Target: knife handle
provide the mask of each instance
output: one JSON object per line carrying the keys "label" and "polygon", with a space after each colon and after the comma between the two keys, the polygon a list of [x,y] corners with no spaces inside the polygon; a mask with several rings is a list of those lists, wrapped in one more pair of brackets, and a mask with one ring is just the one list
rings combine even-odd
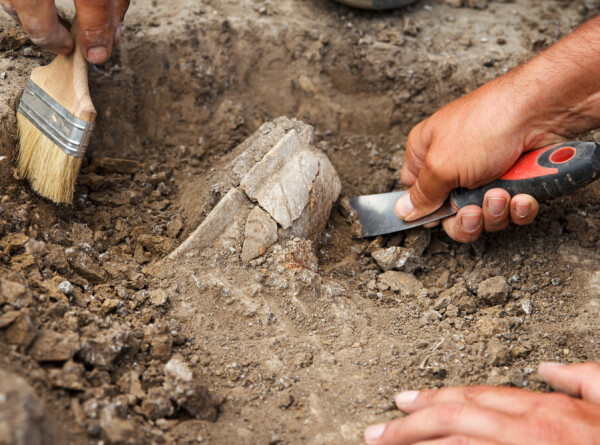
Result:
{"label": "knife handle", "polygon": [[586,142],[577,141],[553,145],[523,154],[512,168],[504,175],[496,181],[476,189],[458,188],[451,193],[450,200],[453,207],[457,210],[472,204],[482,206],[485,193],[494,188],[502,188],[509,192],[511,197],[520,194],[529,194],[539,201],[555,198],[570,193],[591,183],[600,177],[600,145],[593,142]]}

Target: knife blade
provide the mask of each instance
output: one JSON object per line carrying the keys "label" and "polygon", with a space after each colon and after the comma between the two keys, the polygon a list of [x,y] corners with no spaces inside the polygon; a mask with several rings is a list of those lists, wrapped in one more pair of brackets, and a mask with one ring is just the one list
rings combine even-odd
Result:
{"label": "knife blade", "polygon": [[394,212],[394,206],[397,200],[404,195],[405,191],[359,196],[350,199],[351,206],[356,210],[361,227],[361,237],[369,237],[398,232],[440,220],[455,214],[463,207],[473,204],[481,206],[486,192],[494,188],[503,188],[513,196],[520,194],[528,194],[541,201],[562,196],[585,186],[596,180],[600,175],[600,145],[593,142],[574,141],[542,148],[523,154],[508,172],[499,179],[487,185],[474,189],[459,188],[452,192],[449,199],[436,211],[418,220],[407,222],[397,217]]}

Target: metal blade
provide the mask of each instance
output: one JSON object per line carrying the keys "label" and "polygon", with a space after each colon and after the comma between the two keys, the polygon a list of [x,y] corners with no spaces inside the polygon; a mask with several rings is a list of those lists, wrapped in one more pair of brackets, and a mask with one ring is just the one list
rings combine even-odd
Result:
{"label": "metal blade", "polygon": [[362,237],[369,237],[397,232],[420,226],[443,219],[456,213],[456,212],[448,200],[442,207],[429,215],[414,221],[406,222],[397,217],[394,211],[394,206],[397,200],[407,192],[404,191],[380,194],[360,196],[351,198],[350,202],[353,208],[357,211],[362,228],[361,233]]}

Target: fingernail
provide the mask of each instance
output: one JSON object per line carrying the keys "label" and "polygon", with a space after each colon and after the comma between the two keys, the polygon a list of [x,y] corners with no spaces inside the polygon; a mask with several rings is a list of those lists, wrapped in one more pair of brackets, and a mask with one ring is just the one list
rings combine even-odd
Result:
{"label": "fingernail", "polygon": [[555,362],[543,362],[539,364],[548,367],[564,367],[565,365],[566,364]]}
{"label": "fingernail", "polygon": [[488,206],[488,212],[493,216],[500,216],[504,213],[506,206],[507,202],[505,198],[489,198],[487,208]]}
{"label": "fingernail", "polygon": [[108,52],[105,46],[95,46],[88,49],[88,59],[93,63],[101,63],[105,61],[108,57]]}
{"label": "fingernail", "polygon": [[415,401],[419,394],[419,391],[407,391],[400,393],[395,397],[395,401],[397,406],[400,407],[412,404]]}
{"label": "fingernail", "polygon": [[410,198],[410,193],[405,193],[396,203],[394,208],[396,215],[400,218],[405,218],[409,215],[414,211],[414,207]]}
{"label": "fingernail", "polygon": [[461,224],[464,229],[468,232],[474,232],[479,227],[481,220],[481,215],[476,213],[477,214],[470,214],[462,215],[461,220]]}
{"label": "fingernail", "polygon": [[364,437],[367,444],[372,444],[379,440],[383,434],[387,424],[378,424],[380,425],[375,425],[368,427],[365,431]]}
{"label": "fingernail", "polygon": [[528,202],[527,204],[516,204],[515,209],[516,213],[520,218],[524,218],[528,216],[530,214],[531,210],[531,206]]}

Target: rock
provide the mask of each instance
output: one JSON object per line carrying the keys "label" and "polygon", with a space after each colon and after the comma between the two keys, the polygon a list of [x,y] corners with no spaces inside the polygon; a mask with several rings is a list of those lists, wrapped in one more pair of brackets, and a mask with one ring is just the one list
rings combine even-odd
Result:
{"label": "rock", "polygon": [[87,254],[81,251],[70,248],[66,250],[67,260],[75,272],[89,281],[96,284],[103,283],[106,279],[106,275],[105,273],[95,260],[94,260]]}
{"label": "rock", "polygon": [[34,391],[25,380],[15,374],[0,369],[0,445],[43,445],[44,441],[43,423],[44,417],[44,408],[42,404],[37,398]]}
{"label": "rock", "polygon": [[416,256],[421,256],[429,246],[431,239],[431,230],[422,227],[408,230],[404,243],[404,247],[414,249]]}
{"label": "rock", "polygon": [[63,281],[58,284],[58,288],[66,295],[70,295],[74,293],[74,288],[71,282],[64,280],[66,281]]}
{"label": "rock", "polygon": [[245,235],[241,257],[243,262],[247,263],[251,260],[264,254],[266,250],[274,244],[278,240],[277,224],[270,215],[257,205],[251,210],[246,223],[245,230]]}
{"label": "rock", "polygon": [[270,214],[276,222],[285,229],[290,228],[294,220],[298,219],[310,199],[310,187],[319,172],[319,160],[303,149],[303,143],[293,129],[264,157],[255,165],[241,181],[240,186],[249,198],[256,202]]}
{"label": "rock", "polygon": [[143,246],[145,250],[152,252],[159,255],[167,255],[173,251],[177,245],[176,241],[170,238],[152,235],[144,234],[138,235],[137,241]]}
{"label": "rock", "polygon": [[65,363],[61,369],[48,369],[48,375],[50,380],[55,387],[66,389],[72,391],[83,391],[87,388],[87,383],[84,377],[85,373],[85,369],[83,365],[72,360],[70,360]]}
{"label": "rock", "polygon": [[118,385],[122,392],[126,394],[130,394],[134,396],[139,399],[142,399],[145,395],[140,380],[140,376],[137,372],[133,371],[129,371],[124,374],[118,381]]}
{"label": "rock", "polygon": [[136,426],[132,421],[116,417],[113,415],[108,416],[103,413],[108,409],[105,408],[101,417],[101,437],[106,444],[111,445],[118,445],[132,443],[138,443],[139,439],[138,430]]}
{"label": "rock", "polygon": [[20,306],[19,301],[25,294],[27,290],[26,286],[20,283],[6,280],[0,284],[0,305],[7,303],[12,305],[16,307]]}
{"label": "rock", "polygon": [[[278,227],[282,228],[284,237],[315,240],[323,231],[334,203],[338,198],[341,188],[340,180],[331,163],[324,153],[312,146],[312,128],[297,121],[281,118],[263,126],[236,149],[237,157],[214,175],[213,194],[223,197],[186,241],[170,255],[169,259],[193,256],[209,247],[218,251],[236,253],[246,263],[259,256],[278,240]],[[199,198],[190,196],[189,202],[198,202]],[[198,209],[192,209],[191,213],[198,213]]]}
{"label": "rock", "polygon": [[477,294],[478,298],[491,305],[502,305],[507,303],[510,290],[510,286],[505,278],[501,276],[497,276],[488,279],[480,283],[477,290]]}
{"label": "rock", "polygon": [[510,328],[508,321],[502,318],[495,317],[491,316],[483,316],[475,322],[475,327],[478,332],[487,337],[491,337],[498,334],[509,332]]}
{"label": "rock", "polygon": [[42,329],[33,343],[28,353],[38,362],[58,362],[70,360],[80,348],[79,336],[76,332],[68,331],[61,333],[46,329]]}
{"label": "rock", "polygon": [[110,368],[117,359],[124,356],[132,356],[136,354],[139,348],[139,343],[133,336],[129,330],[121,327],[117,327],[106,330],[103,330],[97,333],[91,333],[84,336],[81,339],[82,346],[76,355],[86,364],[92,366],[97,366],[106,368]]}
{"label": "rock", "polygon": [[195,418],[201,420],[216,420],[218,412],[217,409],[219,404],[218,400],[209,393],[205,388],[198,384],[190,368],[183,360],[182,356],[175,356],[165,366],[165,381],[163,386],[173,401],[179,406],[185,409],[191,415]]}
{"label": "rock", "polygon": [[416,271],[424,268],[425,264],[424,260],[418,255],[414,249],[410,248],[392,247],[375,250],[372,254],[372,256],[380,267],[385,271],[394,270],[399,270],[404,272],[413,273]]}
{"label": "rock", "polygon": [[176,238],[179,234],[181,231],[183,227],[183,223],[181,219],[182,218],[176,217],[167,224],[166,233],[169,238]]}
{"label": "rock", "polygon": [[158,387],[149,389],[148,394],[143,400],[141,406],[141,410],[145,417],[150,420],[155,420],[171,416],[174,412],[174,408],[166,391],[162,388]]}
{"label": "rock", "polygon": [[102,304],[101,309],[104,314],[108,314],[113,312],[123,305],[123,304],[119,299],[111,298],[107,298]]}
{"label": "rock", "polygon": [[398,292],[401,297],[406,298],[416,298],[421,293],[423,286],[421,282],[416,279],[414,275],[408,273],[393,271],[388,271],[378,276],[378,281],[389,287],[393,292]]}
{"label": "rock", "polygon": [[3,249],[3,255],[10,255],[13,251],[17,250],[22,247],[28,242],[30,238],[26,235],[21,233],[12,233],[0,238],[0,249]]}
{"label": "rock", "polygon": [[29,346],[36,336],[36,328],[30,317],[22,311],[10,311],[0,316],[0,341],[13,345],[21,346],[25,348]]}
{"label": "rock", "polygon": [[166,362],[170,357],[172,352],[173,340],[171,334],[156,334],[152,339],[150,344],[152,348],[151,353],[152,357],[161,361]]}
{"label": "rock", "polygon": [[227,232],[238,233],[237,228],[231,226],[236,223],[241,225],[238,236],[239,239],[243,236],[243,226],[248,218],[250,201],[246,196],[243,191],[237,188],[233,188],[226,194],[194,232],[174,251],[169,256],[170,259],[174,259],[190,252],[198,252],[213,244]]}
{"label": "rock", "polygon": [[509,360],[510,354],[509,348],[503,344],[496,338],[491,338],[488,343],[487,349],[488,355],[487,360],[489,364],[496,366],[501,366],[507,364]]}
{"label": "rock", "polygon": [[149,292],[148,295],[150,299],[151,304],[154,306],[165,306],[168,301],[168,296],[166,291],[162,289],[156,289]]}

